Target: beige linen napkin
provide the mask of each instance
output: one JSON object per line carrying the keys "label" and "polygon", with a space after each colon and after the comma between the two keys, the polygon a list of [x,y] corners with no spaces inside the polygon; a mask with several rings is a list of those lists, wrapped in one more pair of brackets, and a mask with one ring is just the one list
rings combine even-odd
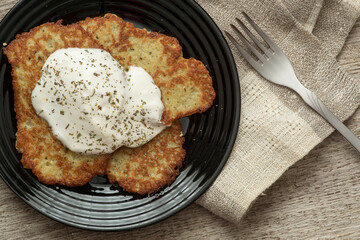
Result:
{"label": "beige linen napkin", "polygon": [[[283,87],[275,85],[260,77],[240,56],[230,43],[236,63],[241,85],[242,103],[240,126],[237,139],[231,155],[224,169],[211,187],[197,202],[214,213],[234,223],[238,223],[256,198],[273,183],[293,164],[302,158],[333,131],[332,127],[304,103],[297,94]],[[289,57],[301,82],[316,93],[324,102],[341,120],[345,120],[354,113],[360,102],[360,82],[350,77],[338,64],[335,57],[340,51],[348,34],[360,13],[360,2],[353,0],[306,0],[302,1],[292,0],[275,1],[237,0],[196,0],[204,8],[217,24],[221,30],[231,31],[229,24],[235,22],[235,17],[241,17],[240,12],[245,11],[274,39]]]}

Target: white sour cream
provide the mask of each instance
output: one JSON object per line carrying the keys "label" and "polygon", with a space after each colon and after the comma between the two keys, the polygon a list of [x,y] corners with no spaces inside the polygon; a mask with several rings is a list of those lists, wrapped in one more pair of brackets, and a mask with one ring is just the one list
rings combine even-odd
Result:
{"label": "white sour cream", "polygon": [[150,75],[143,68],[131,66],[127,71],[106,51],[99,49],[68,48],[58,50],[49,56],[42,69],[42,75],[32,93],[32,104],[37,114],[48,122],[55,137],[59,139],[66,147],[75,152],[86,154],[111,153],[121,146],[138,147],[148,142],[166,127],[161,122],[164,106],[161,100],[161,93]]}

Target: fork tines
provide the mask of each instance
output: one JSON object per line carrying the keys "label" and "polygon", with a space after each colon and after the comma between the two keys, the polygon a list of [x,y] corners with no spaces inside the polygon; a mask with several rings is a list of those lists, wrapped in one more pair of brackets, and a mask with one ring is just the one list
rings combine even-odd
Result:
{"label": "fork tines", "polygon": [[238,24],[246,35],[250,38],[261,51],[260,51],[253,46],[238,28],[234,24],[230,24],[232,29],[243,43],[250,51],[252,53],[258,58],[255,59],[246,51],[244,49],[238,42],[229,32],[225,31],[226,35],[240,52],[245,59],[252,65],[255,64],[257,59],[262,63],[267,59],[269,53],[273,53],[275,48],[278,48],[272,41],[256,24],[246,13],[242,12],[245,18],[255,30],[268,45],[269,46],[264,46],[264,44],[259,41],[254,35],[245,25],[239,18],[235,18]]}

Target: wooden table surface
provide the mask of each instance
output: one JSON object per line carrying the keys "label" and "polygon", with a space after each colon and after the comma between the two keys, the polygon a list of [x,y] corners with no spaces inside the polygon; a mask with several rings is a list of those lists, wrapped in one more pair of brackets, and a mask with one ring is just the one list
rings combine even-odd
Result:
{"label": "wooden table surface", "polygon": [[[336,132],[335,132],[306,156],[292,167],[271,187],[256,201],[245,217],[241,225],[236,226],[214,215],[200,206],[193,204],[181,212],[160,223],[144,228],[131,231],[103,233],[83,230],[67,226],[49,219],[31,208],[21,200],[0,179],[0,239],[119,239],[123,238],[132,239],[255,239],[263,238],[272,239],[360,239],[360,154]],[[338,59],[341,65],[360,82],[360,18],[348,38],[345,46]],[[360,109],[345,123],[360,137]],[[17,0],[0,0],[0,20],[13,6]]]}

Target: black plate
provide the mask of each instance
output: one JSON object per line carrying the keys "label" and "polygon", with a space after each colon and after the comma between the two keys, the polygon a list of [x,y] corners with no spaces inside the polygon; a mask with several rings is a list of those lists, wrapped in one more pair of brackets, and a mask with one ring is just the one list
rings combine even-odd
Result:
{"label": "black plate", "polygon": [[114,13],[133,23],[138,27],[142,27],[176,37],[182,45],[185,57],[193,57],[205,63],[213,79],[217,97],[212,108],[205,113],[182,119],[186,139],[185,146],[187,153],[184,166],[175,182],[161,191],[148,197],[134,195],[123,192],[109,185],[105,176],[96,177],[84,187],[68,188],[61,186],[49,186],[41,184],[31,172],[24,169],[19,161],[21,156],[15,148],[15,139],[16,125],[13,107],[13,94],[11,82],[11,67],[2,53],[0,57],[0,123],[0,150],[1,154],[0,169],[0,176],[15,193],[28,204],[46,216],[69,225],[86,229],[106,231],[127,230],[142,227],[162,220],[183,209],[199,197],[212,183],[218,175],[226,162],[232,149],[237,133],[240,111],[240,93],[236,68],[231,52],[221,32],[203,9],[193,1],[162,0],[156,1],[134,0],[125,1],[113,0],[22,0],[6,16],[0,24],[0,43],[9,43],[16,35],[43,23],[63,19],[65,25],[89,17],[100,16],[107,12]]}

